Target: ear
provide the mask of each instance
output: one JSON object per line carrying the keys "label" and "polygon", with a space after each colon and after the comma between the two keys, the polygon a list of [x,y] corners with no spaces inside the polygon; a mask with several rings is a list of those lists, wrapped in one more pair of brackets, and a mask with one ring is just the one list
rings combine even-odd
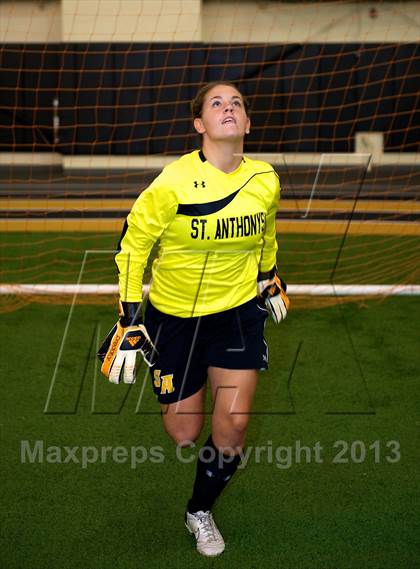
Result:
{"label": "ear", "polygon": [[194,125],[195,130],[200,134],[204,134],[206,131],[201,118],[195,118],[193,123]]}
{"label": "ear", "polygon": [[250,132],[251,123],[249,117],[247,120],[245,131],[246,134],[249,134]]}

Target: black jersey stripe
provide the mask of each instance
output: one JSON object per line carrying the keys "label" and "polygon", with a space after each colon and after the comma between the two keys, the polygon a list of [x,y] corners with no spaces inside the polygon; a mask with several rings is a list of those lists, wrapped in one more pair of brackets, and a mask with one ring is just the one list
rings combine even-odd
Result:
{"label": "black jersey stripe", "polygon": [[177,214],[181,215],[192,216],[202,216],[211,214],[221,210],[229,204],[233,200],[240,190],[239,189],[224,198],[210,202],[198,204],[179,204],[177,210]]}
{"label": "black jersey stripe", "polygon": [[121,244],[124,237],[127,231],[128,227],[128,223],[127,219],[126,219],[117,245],[117,251],[121,251]]}
{"label": "black jersey stripe", "polygon": [[217,212],[221,210],[225,207],[234,199],[241,189],[243,189],[255,176],[270,173],[278,174],[273,170],[268,171],[258,172],[254,174],[239,188],[234,192],[224,198],[210,202],[191,204],[179,204],[177,210],[177,215],[196,216],[200,216],[209,215]]}

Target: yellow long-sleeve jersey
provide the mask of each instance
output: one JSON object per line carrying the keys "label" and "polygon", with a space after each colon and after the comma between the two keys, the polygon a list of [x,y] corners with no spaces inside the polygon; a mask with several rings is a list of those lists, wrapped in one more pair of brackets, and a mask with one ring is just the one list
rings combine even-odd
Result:
{"label": "yellow long-sleeve jersey", "polygon": [[141,302],[143,274],[152,246],[160,239],[159,253],[152,266],[152,280],[150,288],[150,300],[155,307],[165,313],[181,317],[201,316],[229,309],[248,301],[256,295],[256,282],[258,271],[269,271],[276,263],[277,246],[275,221],[280,189],[278,177],[270,164],[244,157],[236,171],[226,174],[207,161],[202,151],[194,151],[169,164],[145,191],[141,193],[128,216],[120,241],[116,261],[119,271],[119,285],[121,301]]}

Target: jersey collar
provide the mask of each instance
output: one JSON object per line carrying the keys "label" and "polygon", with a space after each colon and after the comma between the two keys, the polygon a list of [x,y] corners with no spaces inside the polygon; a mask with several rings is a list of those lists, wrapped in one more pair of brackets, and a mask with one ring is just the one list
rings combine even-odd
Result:
{"label": "jersey collar", "polygon": [[[200,149],[198,154],[200,159],[203,163],[207,161],[207,160],[202,149]],[[242,158],[242,162],[245,163],[245,159],[243,155]]]}

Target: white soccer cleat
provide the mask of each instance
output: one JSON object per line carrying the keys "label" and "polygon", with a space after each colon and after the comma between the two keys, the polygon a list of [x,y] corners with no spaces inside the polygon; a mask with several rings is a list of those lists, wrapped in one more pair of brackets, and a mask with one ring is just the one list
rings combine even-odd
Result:
{"label": "white soccer cleat", "polygon": [[189,532],[195,535],[197,546],[197,551],[205,556],[216,556],[221,554],[225,548],[225,543],[223,538],[215,523],[212,515],[210,511],[197,511],[199,512],[192,513],[186,512],[185,520],[185,524]]}

